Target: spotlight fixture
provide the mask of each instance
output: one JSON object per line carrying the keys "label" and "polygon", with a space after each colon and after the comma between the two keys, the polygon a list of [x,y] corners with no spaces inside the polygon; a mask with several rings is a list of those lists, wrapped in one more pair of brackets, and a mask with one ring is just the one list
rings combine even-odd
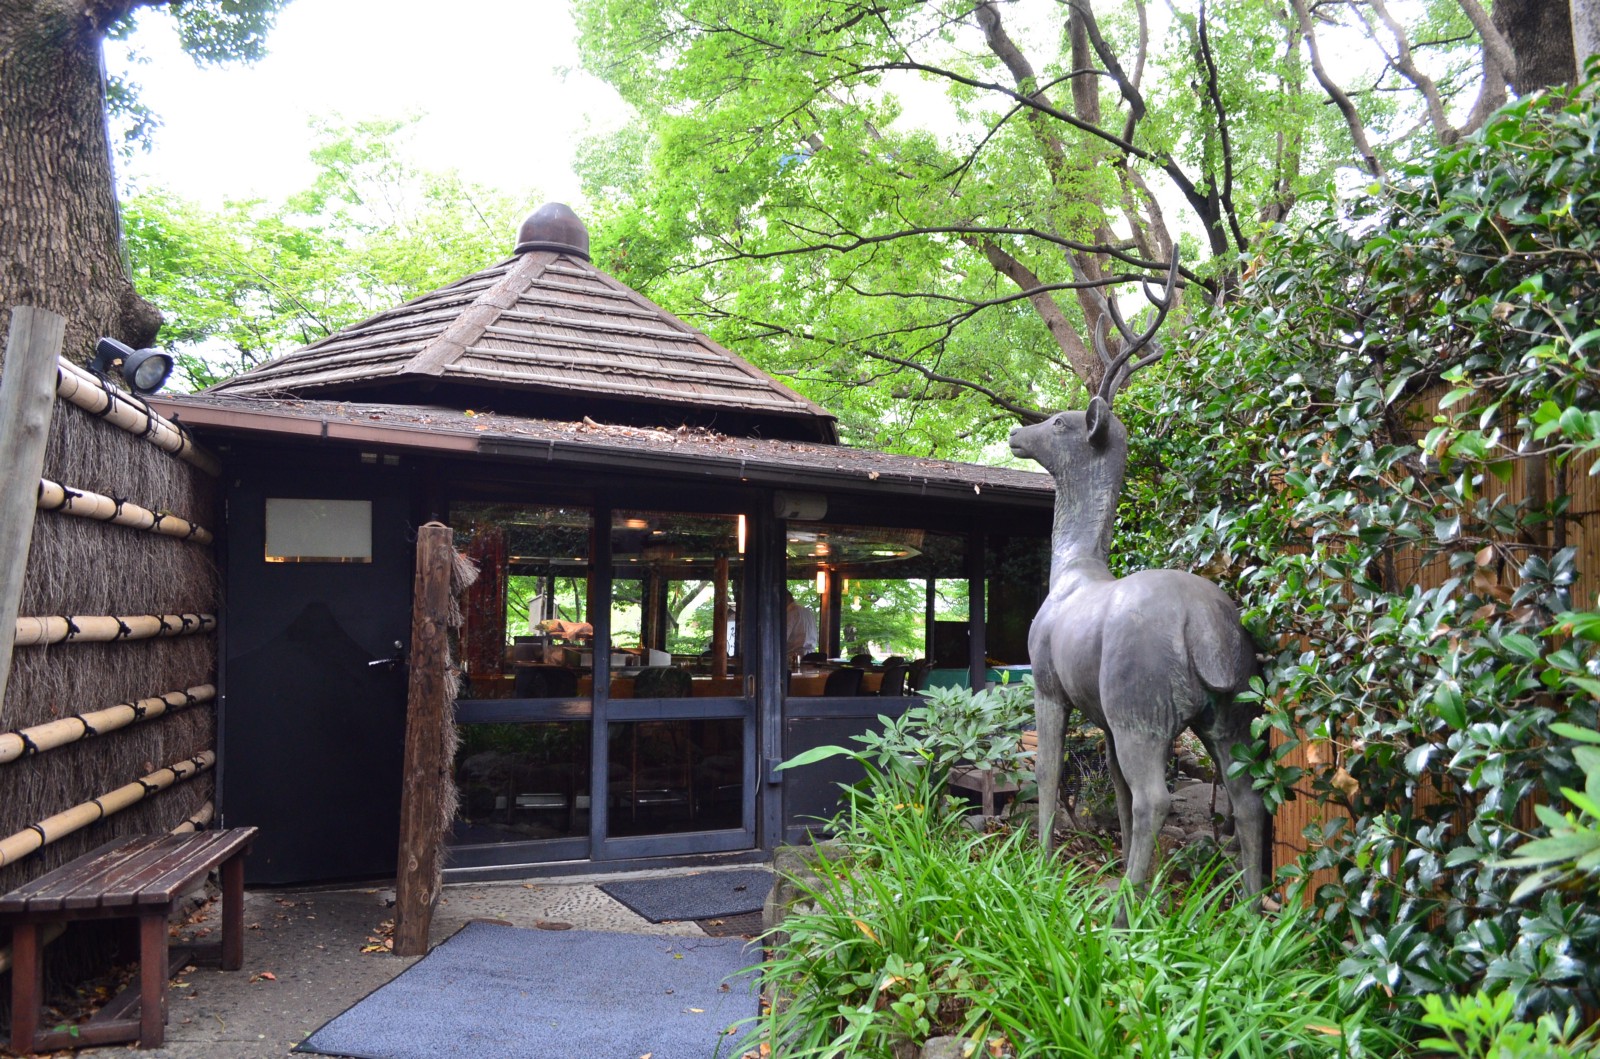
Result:
{"label": "spotlight fixture", "polygon": [[153,394],[166,383],[174,367],[173,359],[169,354],[153,348],[135,350],[120,341],[103,336],[96,345],[96,355],[90,369],[105,378],[114,370],[118,372],[130,390],[141,395]]}

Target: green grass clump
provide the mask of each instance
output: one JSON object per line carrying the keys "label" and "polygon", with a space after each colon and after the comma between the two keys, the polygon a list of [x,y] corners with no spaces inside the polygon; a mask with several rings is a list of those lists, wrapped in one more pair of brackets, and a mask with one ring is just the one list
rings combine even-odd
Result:
{"label": "green grass clump", "polygon": [[[1309,918],[1286,913],[1269,918],[1226,901],[1226,888],[1201,881],[1179,893],[1156,886],[1145,896],[1107,889],[1094,873],[1046,856],[1023,833],[976,835],[936,809],[927,786],[902,776],[875,775],[838,823],[851,856],[816,864],[820,882],[809,888],[816,907],[794,913],[782,925],[787,936],[762,969],[764,983],[781,998],[756,1029],[776,1057],[914,1056],[915,1046],[933,1035],[958,1034],[974,1040],[974,1054],[1111,1058],[1393,1056],[1402,1046],[1368,1002],[1343,1000],[1335,962]],[[1127,911],[1128,926],[1112,927],[1119,901]]]}

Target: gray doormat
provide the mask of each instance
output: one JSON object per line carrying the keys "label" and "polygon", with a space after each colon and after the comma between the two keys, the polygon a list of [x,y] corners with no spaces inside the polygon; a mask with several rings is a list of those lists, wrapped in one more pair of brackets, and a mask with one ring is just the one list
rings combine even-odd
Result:
{"label": "gray doormat", "polygon": [[359,1059],[571,1059],[575,1057],[637,1057],[650,1053],[654,1059],[724,1059],[741,1054],[735,1044],[749,1027],[729,1028],[758,1012],[751,976],[737,973],[759,961],[760,953],[740,939],[618,934],[586,931],[550,932],[472,922],[400,975],[317,1030],[293,1051]]}
{"label": "gray doormat", "polygon": [[695,920],[746,913],[762,909],[772,885],[772,873],[764,868],[731,871],[714,871],[649,879],[627,880],[603,884],[600,889],[651,922]]}

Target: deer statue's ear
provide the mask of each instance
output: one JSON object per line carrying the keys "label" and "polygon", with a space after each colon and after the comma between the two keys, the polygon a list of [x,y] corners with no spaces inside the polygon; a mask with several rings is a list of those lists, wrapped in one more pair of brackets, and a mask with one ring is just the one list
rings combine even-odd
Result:
{"label": "deer statue's ear", "polygon": [[1085,414],[1085,426],[1088,439],[1092,445],[1098,448],[1104,447],[1108,436],[1110,417],[1110,409],[1102,397],[1096,395],[1091,398]]}

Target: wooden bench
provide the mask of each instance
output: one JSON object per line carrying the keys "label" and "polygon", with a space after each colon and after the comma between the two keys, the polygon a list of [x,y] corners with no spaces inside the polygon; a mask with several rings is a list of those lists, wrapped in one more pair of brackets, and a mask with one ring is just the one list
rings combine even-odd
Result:
{"label": "wooden bench", "polygon": [[[169,977],[168,920],[179,901],[199,886],[211,870],[220,867],[223,892],[220,946],[221,968],[239,970],[243,956],[243,858],[257,829],[249,828],[121,838],[111,842],[0,897],[0,926],[11,925],[13,945],[12,990],[12,1049],[20,1054],[138,1040],[143,1048],[159,1047],[164,1041],[165,997]],[[129,1014],[132,1005],[115,1001],[72,1032],[39,1030],[42,1007],[41,925],[79,919],[137,918],[139,939],[138,1017]]]}

